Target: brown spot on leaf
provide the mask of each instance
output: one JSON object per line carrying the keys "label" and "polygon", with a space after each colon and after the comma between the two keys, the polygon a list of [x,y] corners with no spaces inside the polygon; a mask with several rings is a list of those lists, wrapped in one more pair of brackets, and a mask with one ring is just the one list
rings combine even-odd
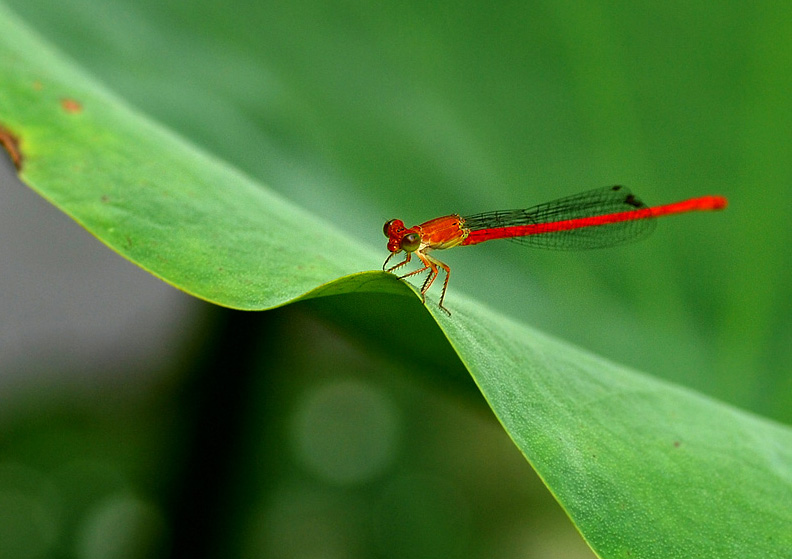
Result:
{"label": "brown spot on leaf", "polygon": [[20,148],[19,138],[9,130],[0,125],[0,144],[8,153],[13,164],[14,164],[18,171],[22,169],[23,157]]}
{"label": "brown spot on leaf", "polygon": [[680,447],[681,443],[680,441],[674,441],[674,443],[673,444],[675,448],[676,448]]}
{"label": "brown spot on leaf", "polygon": [[74,114],[82,112],[82,105],[77,101],[73,99],[67,98],[63,98],[61,101],[61,106],[66,112]]}
{"label": "brown spot on leaf", "polygon": [[41,91],[43,88],[43,83],[38,80],[37,80],[33,82],[33,86],[34,90],[39,91]]}

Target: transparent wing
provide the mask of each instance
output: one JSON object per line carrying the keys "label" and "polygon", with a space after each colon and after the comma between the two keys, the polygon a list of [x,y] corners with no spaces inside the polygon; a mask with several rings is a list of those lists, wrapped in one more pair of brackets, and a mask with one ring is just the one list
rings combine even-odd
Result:
{"label": "transparent wing", "polygon": [[508,236],[509,240],[532,247],[561,250],[587,249],[607,247],[634,241],[644,237],[653,231],[656,221],[646,214],[648,207],[625,186],[611,186],[581,193],[525,209],[486,212],[464,217],[464,227],[476,231],[543,224],[618,213],[636,212],[636,219],[629,219],[613,223],[599,224],[566,230],[535,233],[523,236]]}

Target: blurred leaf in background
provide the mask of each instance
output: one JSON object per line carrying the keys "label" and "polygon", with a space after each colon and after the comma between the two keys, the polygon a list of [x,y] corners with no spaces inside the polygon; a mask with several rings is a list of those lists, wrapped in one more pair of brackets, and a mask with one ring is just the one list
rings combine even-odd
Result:
{"label": "blurred leaf in background", "polygon": [[[595,352],[780,421],[792,420],[789,226],[786,219],[791,179],[789,75],[792,35],[786,7],[694,3],[636,8],[631,4],[512,4],[493,9],[478,3],[370,6],[316,2],[203,4],[56,2],[9,2],[28,23],[130,103],[175,130],[385,255],[380,223],[395,216],[416,223],[438,215],[525,206],[597,186],[626,183],[652,204],[713,192],[728,195],[733,205],[723,216],[663,221],[651,240],[603,254],[543,254],[506,243],[455,251],[446,258],[456,272],[448,300],[462,292]],[[257,320],[188,314],[187,340],[157,349],[170,357],[129,364],[120,386],[101,380],[120,369],[116,360],[91,360],[93,375],[50,359],[43,376],[41,354],[3,363],[8,375],[29,380],[25,398],[4,408],[5,509],[4,534],[23,534],[12,521],[28,526],[36,546],[12,548],[19,539],[0,537],[13,557],[50,555],[111,556],[123,538],[107,528],[120,525],[155,542],[189,540],[196,532],[217,549],[203,549],[207,555],[308,556],[321,549],[326,556],[550,556],[591,557],[577,536],[557,536],[565,521],[541,488],[524,480],[530,470],[493,421],[453,399],[433,397],[411,385],[400,351],[381,352],[374,321],[338,327],[344,310],[316,301]],[[331,422],[359,456],[327,456],[321,428]],[[204,495],[184,496],[205,477],[229,481],[223,493],[206,495],[207,514],[196,509]],[[471,389],[458,361],[450,353],[426,362]],[[233,342],[243,329],[260,338],[260,354],[236,355]],[[245,403],[243,409],[225,410],[205,394]],[[168,332],[186,329],[166,311],[145,319],[173,321]],[[35,378],[72,378],[44,391]],[[118,280],[91,275],[99,292]],[[204,522],[170,529],[168,518]],[[120,328],[117,336],[91,342],[105,345],[127,334]],[[372,426],[372,434],[355,430],[360,421]],[[60,342],[67,352],[84,340]],[[399,318],[412,325],[418,311]]]}

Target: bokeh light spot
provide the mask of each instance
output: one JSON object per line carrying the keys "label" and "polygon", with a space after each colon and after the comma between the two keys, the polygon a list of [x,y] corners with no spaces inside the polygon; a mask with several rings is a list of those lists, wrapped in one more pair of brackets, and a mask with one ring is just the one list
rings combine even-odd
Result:
{"label": "bokeh light spot", "polygon": [[381,474],[392,462],[396,455],[402,426],[397,407],[389,397],[370,385],[355,381],[342,381],[320,387],[308,393],[299,405],[293,417],[292,426],[293,441],[296,459],[307,470],[323,480],[339,484],[353,484],[368,481]]}

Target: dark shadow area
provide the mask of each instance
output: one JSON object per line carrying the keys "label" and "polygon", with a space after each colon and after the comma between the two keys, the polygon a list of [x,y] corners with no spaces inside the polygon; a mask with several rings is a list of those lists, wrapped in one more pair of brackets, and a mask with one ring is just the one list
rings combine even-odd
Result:
{"label": "dark shadow area", "polygon": [[[373,293],[352,293],[350,294],[312,299],[301,303],[330,327],[335,329],[351,342],[364,344],[367,348],[403,364],[405,372],[422,371],[421,378],[414,379],[446,392],[451,391],[475,402],[485,404],[478,389],[436,322],[415,297]],[[431,371],[431,376],[424,375],[424,371]]]}
{"label": "dark shadow area", "polygon": [[203,347],[194,353],[193,369],[186,376],[185,384],[175,399],[182,410],[182,450],[177,460],[172,488],[172,498],[167,515],[173,520],[169,557],[201,557],[220,556],[217,546],[224,542],[229,526],[230,511],[226,507],[228,500],[226,494],[232,481],[241,444],[240,433],[244,430],[249,393],[262,353],[266,354],[270,348],[266,347],[277,318],[274,314],[262,312],[246,312],[214,307],[209,312],[211,325],[204,338]]}

